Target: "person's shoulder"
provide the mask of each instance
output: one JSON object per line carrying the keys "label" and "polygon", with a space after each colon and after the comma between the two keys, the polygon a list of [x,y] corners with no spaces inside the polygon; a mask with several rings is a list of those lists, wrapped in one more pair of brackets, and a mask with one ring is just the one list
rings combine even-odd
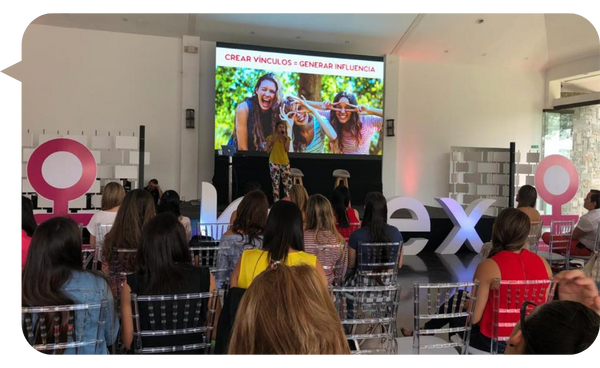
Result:
{"label": "person's shoulder", "polygon": [[237,105],[236,111],[243,111],[248,112],[250,107],[248,101],[249,100],[245,100],[243,101]]}

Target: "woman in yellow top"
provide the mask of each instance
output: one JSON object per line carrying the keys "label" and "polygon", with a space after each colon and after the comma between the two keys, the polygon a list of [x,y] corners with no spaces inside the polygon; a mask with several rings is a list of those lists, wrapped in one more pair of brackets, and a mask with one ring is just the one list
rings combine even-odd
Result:
{"label": "woman in yellow top", "polygon": [[316,256],[304,252],[304,244],[302,222],[302,216],[298,206],[291,202],[285,201],[279,201],[274,204],[269,214],[264,234],[262,249],[252,249],[244,251],[231,276],[230,287],[248,288],[254,279],[266,269],[275,267],[279,264],[290,266],[305,264],[315,267],[324,285],[328,285],[324,269]]}
{"label": "woman in yellow top", "polygon": [[284,187],[284,197],[288,197],[290,188],[292,183],[289,160],[287,153],[290,147],[290,139],[287,133],[287,127],[285,121],[279,121],[276,125],[273,133],[266,138],[267,146],[267,152],[270,152],[269,161],[270,174],[272,181],[274,203],[279,200],[280,177]]}

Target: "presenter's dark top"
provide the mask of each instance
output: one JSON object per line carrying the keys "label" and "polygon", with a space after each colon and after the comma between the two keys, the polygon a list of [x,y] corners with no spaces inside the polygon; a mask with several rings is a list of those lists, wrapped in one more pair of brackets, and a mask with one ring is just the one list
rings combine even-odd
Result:
{"label": "presenter's dark top", "polygon": [[[349,240],[348,245],[355,250],[359,250],[358,249],[362,243],[369,243],[373,241],[371,241],[370,226],[364,226],[355,231],[351,234]],[[385,231],[389,238],[391,242],[402,242],[403,240],[402,235],[396,227],[386,224],[385,225]]]}

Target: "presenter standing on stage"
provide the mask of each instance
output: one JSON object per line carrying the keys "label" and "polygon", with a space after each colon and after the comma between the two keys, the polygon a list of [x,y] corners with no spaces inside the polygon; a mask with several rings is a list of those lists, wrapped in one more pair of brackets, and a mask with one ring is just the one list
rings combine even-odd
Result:
{"label": "presenter standing on stage", "polygon": [[290,147],[290,139],[287,133],[287,127],[284,121],[277,122],[272,134],[266,138],[267,146],[267,150],[270,154],[269,159],[269,164],[270,174],[272,181],[274,202],[279,201],[279,196],[280,178],[284,186],[284,197],[287,197],[292,183],[289,160],[287,153]]}

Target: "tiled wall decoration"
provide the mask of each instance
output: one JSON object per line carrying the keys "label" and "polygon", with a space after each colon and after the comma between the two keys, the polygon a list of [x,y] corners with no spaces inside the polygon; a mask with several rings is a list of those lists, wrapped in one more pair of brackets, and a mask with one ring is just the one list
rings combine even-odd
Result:
{"label": "tiled wall decoration", "polygon": [[[505,148],[452,147],[450,158],[449,196],[465,206],[480,198],[487,198],[497,200],[487,211],[486,215],[496,216],[502,209],[508,207],[509,201],[509,191],[510,149]],[[532,151],[522,156],[520,152],[515,152],[516,167],[515,184],[515,193],[519,186],[529,184],[533,185],[533,175],[540,158],[540,154]],[[525,159],[521,164],[521,157]]]}

